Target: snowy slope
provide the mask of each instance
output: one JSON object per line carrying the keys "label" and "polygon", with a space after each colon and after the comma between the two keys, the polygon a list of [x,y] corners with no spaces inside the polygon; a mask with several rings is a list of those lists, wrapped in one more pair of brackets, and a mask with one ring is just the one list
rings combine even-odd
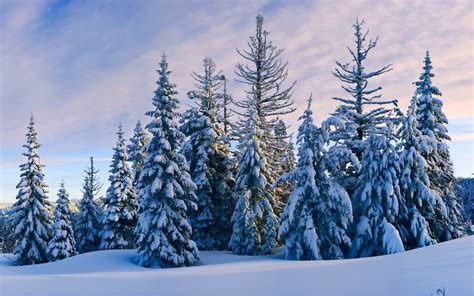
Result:
{"label": "snowy slope", "polygon": [[436,295],[436,289],[445,287],[447,296],[464,295],[473,295],[473,254],[474,238],[472,236],[420,249],[393,255],[362,259],[331,261],[285,261],[278,256],[256,257],[237,256],[220,252],[201,252],[201,258],[204,265],[186,268],[168,269],[145,269],[134,264],[135,251],[131,250],[101,251],[80,255],[57,262],[33,266],[15,267],[9,266],[8,257],[3,255],[0,261],[0,296],[19,295],[191,295],[247,295],[398,295]]}

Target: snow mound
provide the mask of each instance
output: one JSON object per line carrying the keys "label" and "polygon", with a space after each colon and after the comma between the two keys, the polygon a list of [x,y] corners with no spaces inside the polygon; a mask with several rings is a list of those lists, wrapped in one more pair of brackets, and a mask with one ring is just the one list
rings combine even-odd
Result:
{"label": "snow mound", "polygon": [[436,295],[437,288],[445,288],[447,296],[473,295],[473,250],[474,238],[471,236],[411,251],[385,256],[359,259],[328,261],[286,261],[280,256],[238,256],[223,252],[201,252],[202,265],[185,268],[163,269],[147,269],[134,264],[137,256],[135,250],[116,250],[87,253],[51,263],[28,266],[14,267],[9,265],[9,255],[5,255],[0,258],[0,295],[170,295],[276,295],[428,295]]}

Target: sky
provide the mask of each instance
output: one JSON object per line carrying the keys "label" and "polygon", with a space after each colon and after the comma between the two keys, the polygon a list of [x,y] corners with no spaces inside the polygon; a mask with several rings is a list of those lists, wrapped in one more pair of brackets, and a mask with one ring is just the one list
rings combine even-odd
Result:
{"label": "sky", "polygon": [[144,113],[152,109],[151,101],[157,78],[156,70],[163,50],[168,56],[172,81],[177,84],[182,111],[193,104],[185,96],[193,87],[191,71],[201,72],[203,56],[210,56],[230,79],[229,89],[237,100],[243,96],[244,86],[235,81],[235,64],[242,61],[235,48],[245,48],[248,37],[254,33],[256,15],[261,14],[265,17],[264,26],[275,46],[285,49],[281,57],[290,64],[288,82],[297,81],[293,97],[297,111],[283,118],[294,132],[309,95],[313,94],[313,109],[317,123],[326,118],[338,105],[330,98],[345,95],[338,80],[332,76],[336,60],[348,63],[350,59],[346,46],[353,46],[352,25],[356,18],[364,19],[372,37],[379,36],[378,46],[373,50],[367,61],[367,71],[392,63],[394,70],[374,80],[372,86],[383,86],[383,98],[399,100],[401,109],[405,110],[414,91],[413,83],[420,76],[425,50],[430,49],[435,76],[433,82],[443,93],[444,110],[449,120],[450,146],[456,176],[470,176],[474,171],[473,32],[473,1],[267,1],[218,1],[88,0],[82,1],[0,0],[0,177],[1,181],[0,202],[14,202],[20,172],[18,167],[24,160],[22,153],[29,116],[34,114],[41,147],[39,152],[53,201],[61,180],[65,181],[72,198],[81,198],[80,190],[89,155],[94,157],[106,190],[109,166],[115,143],[117,126],[121,122],[129,138],[137,119],[148,122]]}

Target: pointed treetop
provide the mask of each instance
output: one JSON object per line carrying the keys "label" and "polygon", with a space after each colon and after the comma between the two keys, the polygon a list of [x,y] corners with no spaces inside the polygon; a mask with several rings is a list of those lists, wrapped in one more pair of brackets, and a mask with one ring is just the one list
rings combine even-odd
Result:
{"label": "pointed treetop", "polygon": [[431,60],[429,50],[427,50],[424,59],[423,71],[420,75],[419,77],[419,81],[413,83],[417,86],[416,92],[419,94],[428,95],[432,95],[430,94],[441,96],[442,94],[437,87],[432,86],[432,83],[431,78],[435,76],[435,74],[431,72],[433,68],[431,64]]}
{"label": "pointed treetop", "polygon": [[123,139],[124,132],[123,131],[123,126],[121,122],[121,120],[119,123],[117,135],[118,135],[118,139],[119,141]]}
{"label": "pointed treetop", "polygon": [[259,16],[258,14],[256,18],[257,22],[257,31],[262,28],[263,22],[264,19],[262,15],[259,14]]}
{"label": "pointed treetop", "polygon": [[311,105],[313,100],[312,97],[312,92],[307,100],[307,110],[310,110],[311,109]]}

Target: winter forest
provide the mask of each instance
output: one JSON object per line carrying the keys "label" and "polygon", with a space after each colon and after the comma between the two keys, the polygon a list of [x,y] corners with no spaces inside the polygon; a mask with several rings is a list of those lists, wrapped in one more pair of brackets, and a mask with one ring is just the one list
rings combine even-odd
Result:
{"label": "winter forest", "polygon": [[[210,57],[202,58],[202,68],[192,72],[195,87],[186,94],[178,93],[172,65],[168,61],[164,51],[156,70],[156,88],[146,112],[148,122],[137,122],[132,135],[126,135],[121,124],[117,123],[117,135],[107,184],[99,180],[92,156],[85,172],[81,199],[76,210],[70,201],[65,178],[58,193],[50,193],[44,180],[43,163],[40,159],[40,139],[33,114],[29,118],[16,200],[4,225],[3,248],[13,251],[12,265],[29,265],[50,262],[97,250],[136,249],[135,264],[148,268],[196,266],[201,260],[200,251],[228,251],[236,255],[272,255],[280,253],[288,260],[327,260],[368,257],[399,253],[463,237],[469,233],[472,219],[472,182],[455,178],[449,147],[448,119],[443,111],[442,91],[436,87],[436,56],[431,56],[429,50],[419,58],[419,79],[414,83],[408,110],[400,110],[397,100],[383,98],[381,86],[373,82],[392,70],[392,64],[381,65],[377,68],[365,67],[373,51],[384,49],[378,47],[378,37],[369,32],[365,21],[357,18],[353,24],[353,36],[340,45],[347,46],[347,59],[335,62],[333,75],[345,92],[345,96],[329,98],[318,97],[316,89],[305,97],[294,97],[298,82],[287,79],[291,66],[286,62],[284,49],[272,43],[272,35],[265,28],[264,18],[259,15],[245,47],[237,50],[239,57],[233,73],[223,73]],[[339,106],[324,118],[315,118],[313,112],[323,100],[333,99]],[[283,117],[294,112],[300,115],[296,134],[292,135]],[[245,97],[236,97],[228,87],[229,78],[245,85]],[[186,95],[194,105],[179,113],[180,99]],[[294,101],[307,101],[306,110],[296,110]],[[108,186],[104,197],[98,193],[102,185]]]}

